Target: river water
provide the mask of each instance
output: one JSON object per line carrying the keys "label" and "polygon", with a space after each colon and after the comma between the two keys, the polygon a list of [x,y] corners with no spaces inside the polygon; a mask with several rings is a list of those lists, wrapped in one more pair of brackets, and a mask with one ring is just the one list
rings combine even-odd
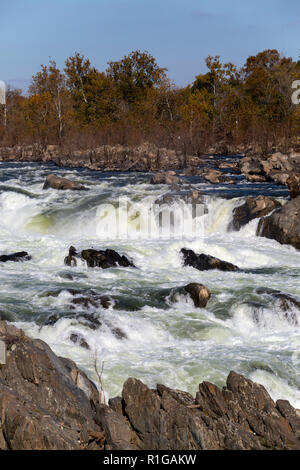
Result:
{"label": "river water", "polygon": [[[246,196],[259,194],[270,195],[284,201],[288,195],[284,187],[268,184],[249,184],[238,176],[236,185],[209,185],[199,177],[185,178],[184,190],[191,187],[205,193],[205,214],[198,217],[194,236],[182,229],[180,221],[176,221],[171,238],[161,233],[152,203],[168,191],[168,187],[149,185],[150,175],[141,173],[104,173],[80,169],[67,169],[33,163],[0,163],[0,245],[2,254],[25,250],[33,256],[29,262],[1,264],[0,316],[13,322],[31,336],[45,340],[57,354],[71,358],[96,382],[94,364],[96,356],[100,368],[103,360],[103,383],[107,396],[115,396],[121,393],[122,385],[129,376],[139,378],[152,388],[158,383],[195,393],[199,383],[205,379],[223,387],[229,371],[234,370],[264,385],[274,399],[284,398],[300,409],[300,311],[292,305],[288,312],[283,312],[267,289],[276,289],[300,299],[300,253],[293,248],[256,236],[257,220],[252,221],[239,232],[228,232],[233,209],[242,203]],[[89,269],[80,261],[74,269],[63,266],[70,244],[79,250],[90,247],[101,249],[112,248],[132,259],[137,268]],[[201,272],[183,265],[180,251],[183,247],[192,249],[197,253],[206,253],[238,265],[241,272],[225,273],[217,271]],[[97,307],[71,306],[74,295],[69,289],[81,291],[91,289],[100,294],[109,295],[115,303],[107,310]],[[203,283],[212,291],[212,297],[206,309],[196,309],[190,300],[175,290],[191,282]],[[44,181],[49,172],[85,183],[89,191],[70,191],[42,190]],[[117,205],[120,197],[127,200],[131,211],[127,218],[127,236],[118,234],[113,229],[113,210]],[[101,327],[92,329],[82,318],[89,314],[101,321]],[[91,349],[86,350],[69,338],[73,334],[85,339]],[[150,219],[153,229],[150,237],[147,223]],[[58,318],[54,325],[48,318]]]}

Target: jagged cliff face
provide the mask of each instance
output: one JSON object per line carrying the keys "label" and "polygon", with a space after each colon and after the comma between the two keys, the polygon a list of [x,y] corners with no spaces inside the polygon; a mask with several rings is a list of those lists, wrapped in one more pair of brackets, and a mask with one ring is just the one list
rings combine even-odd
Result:
{"label": "jagged cliff face", "polygon": [[0,325],[0,340],[4,341],[7,349],[7,361],[0,369],[0,449],[120,449],[171,450],[224,449],[300,449],[300,413],[286,401],[274,402],[263,387],[233,372],[228,377],[226,387],[222,390],[207,382],[202,383],[196,396],[160,385],[153,391],[137,379],[128,379],[124,384],[122,397],[109,400],[109,406],[99,403],[99,393],[96,387],[72,361],[59,357],[42,341],[28,338],[22,331],[2,321]]}

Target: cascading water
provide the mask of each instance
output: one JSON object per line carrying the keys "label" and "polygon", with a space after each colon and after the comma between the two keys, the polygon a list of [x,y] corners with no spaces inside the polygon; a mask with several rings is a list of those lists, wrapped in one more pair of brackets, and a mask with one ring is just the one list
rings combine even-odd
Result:
{"label": "cascading water", "polygon": [[[203,204],[206,208],[196,219],[191,216],[191,206],[181,201],[171,224],[171,234],[160,213],[169,210],[152,204],[169,190],[164,186],[149,186],[149,174],[114,174],[55,168],[46,165],[2,163],[0,167],[0,244],[2,254],[25,250],[32,254],[32,260],[24,263],[7,263],[0,266],[1,289],[0,298],[0,316],[13,321],[31,335],[45,340],[58,354],[72,358],[95,380],[94,357],[104,362],[103,383],[109,396],[119,394],[123,383],[129,375],[139,378],[152,387],[158,382],[195,393],[199,382],[206,379],[222,386],[230,370],[236,370],[265,385],[273,397],[289,399],[294,406],[300,408],[300,353],[300,313],[296,305],[290,305],[287,312],[283,312],[269,289],[289,294],[295,298],[299,297],[300,254],[291,247],[278,245],[275,241],[256,237],[257,220],[252,221],[238,232],[228,232],[233,210],[247,195],[270,194],[279,198],[286,195],[280,188],[268,184],[250,185],[242,181],[233,187],[222,185],[215,187],[192,178],[185,183],[206,194]],[[92,247],[100,249],[112,248],[131,257],[138,268],[89,269],[80,261],[75,269],[64,266],[64,259],[71,244],[79,250]],[[239,266],[241,272],[227,273],[217,271],[201,272],[189,267],[183,267],[180,251],[183,247],[215,256]],[[206,309],[196,309],[188,298],[175,292],[177,288],[191,282],[203,282],[212,292],[212,298]],[[44,179],[51,172],[82,182],[89,187],[89,192],[42,190]],[[111,296],[115,302],[108,308],[72,303],[78,293],[91,289],[98,294]],[[91,348],[87,350],[70,340],[72,334],[83,337]],[[93,329],[84,319],[88,313],[99,321]],[[128,204],[129,212],[119,205],[120,198]]]}

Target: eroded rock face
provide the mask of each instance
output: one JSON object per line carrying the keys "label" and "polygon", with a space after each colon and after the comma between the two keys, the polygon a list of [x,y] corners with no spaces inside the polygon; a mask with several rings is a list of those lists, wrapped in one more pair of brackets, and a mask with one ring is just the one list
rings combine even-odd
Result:
{"label": "eroded rock face", "polygon": [[90,438],[89,432],[102,432],[97,422],[96,409],[99,404],[99,395],[96,387],[76,365],[70,360],[57,357],[43,341],[30,339],[20,330],[4,322],[0,322],[0,339],[5,342],[7,351],[7,364],[0,367],[0,449],[25,450],[52,450],[59,449],[66,450],[88,448]]}
{"label": "eroded rock face", "polygon": [[256,197],[248,197],[244,204],[234,209],[233,214],[233,219],[229,227],[229,229],[237,231],[242,227],[247,224],[252,220],[256,218],[260,218],[267,215],[275,209],[280,208],[281,204],[273,198],[269,197],[261,196]]}
{"label": "eroded rock face", "polygon": [[[120,416],[126,416],[130,428],[135,430],[135,438],[131,434],[132,441],[137,449],[174,450],[249,450],[280,449],[300,449],[300,419],[295,409],[287,402],[279,401],[275,404],[263,386],[256,384],[240,375],[231,372],[227,380],[227,386],[222,390],[212,384],[205,382],[199,385],[199,390],[195,399],[188,393],[171,389],[162,385],[158,385],[156,390],[151,390],[139,380],[129,378],[124,385],[121,399],[109,402],[114,407],[115,413]],[[131,435],[127,429],[127,436]]]}
{"label": "eroded rock face", "polygon": [[13,254],[7,255],[1,255],[0,258],[0,262],[8,262],[10,261],[15,262],[19,262],[28,261],[32,259],[32,258],[27,252],[23,251],[24,252],[18,252]]}
{"label": "eroded rock face", "polygon": [[184,287],[185,292],[189,294],[193,301],[196,308],[205,308],[207,305],[211,297],[211,293],[207,287],[202,284],[192,283]]}
{"label": "eroded rock face", "polygon": [[300,195],[287,203],[280,209],[277,210],[269,216],[261,219],[258,226],[257,233],[258,236],[264,237],[275,240],[282,244],[286,244],[294,246],[296,249],[300,249]]}
{"label": "eroded rock face", "polygon": [[[227,381],[227,386],[221,389],[208,382],[201,383],[195,399],[191,394],[159,385],[154,389],[149,388],[139,380],[131,378],[125,382],[121,397],[111,399],[108,406],[99,403],[99,393],[95,386],[71,360],[57,357],[43,341],[30,339],[20,330],[4,322],[0,322],[0,339],[5,342],[7,351],[7,363],[0,368],[0,450],[77,450],[81,449],[112,450],[294,450],[300,450],[300,414],[286,401],[280,400],[276,403],[271,399],[264,387],[231,371]],[[75,342],[80,338],[74,337]]]}
{"label": "eroded rock face", "polygon": [[54,188],[52,189],[63,190],[87,190],[87,188],[81,184],[70,180],[66,178],[62,178],[57,176],[53,174],[49,174],[51,175],[48,175],[44,184],[43,189]]}
{"label": "eroded rock face", "polygon": [[215,269],[223,271],[229,271],[233,272],[235,271],[239,271],[238,267],[230,263],[211,256],[204,254],[195,254],[192,250],[182,249],[181,252],[183,256],[184,260],[184,266],[191,266],[201,271],[213,270]]}

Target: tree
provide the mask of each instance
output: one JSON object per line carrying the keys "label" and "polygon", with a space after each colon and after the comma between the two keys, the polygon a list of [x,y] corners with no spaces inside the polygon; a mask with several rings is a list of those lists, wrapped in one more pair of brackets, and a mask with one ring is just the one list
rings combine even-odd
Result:
{"label": "tree", "polygon": [[[31,110],[36,116],[38,109],[41,113],[41,119],[43,123],[47,121],[48,125],[53,128],[59,140],[61,140],[63,135],[65,124],[65,117],[66,103],[68,99],[68,95],[66,87],[66,82],[64,74],[57,68],[55,61],[51,60],[50,61],[48,66],[42,65],[41,67],[41,71],[32,77],[32,81],[29,90],[30,99],[31,103],[35,103],[36,107],[28,106],[27,111]],[[34,117],[34,121],[37,117],[37,116]]]}
{"label": "tree", "polygon": [[73,106],[77,118],[83,125],[96,124],[100,124],[114,118],[116,111],[116,103],[117,99],[114,86],[112,79],[102,72],[99,72],[96,68],[91,66],[90,60],[76,52],[75,55],[66,60],[65,72],[67,77],[67,85],[70,91],[73,101]]}
{"label": "tree", "polygon": [[120,97],[127,103],[131,105],[145,98],[148,90],[160,85],[166,77],[165,73],[167,69],[159,67],[155,58],[148,53],[137,50],[132,52],[121,60],[117,62],[110,62],[107,71],[108,76],[112,78],[117,87]]}

